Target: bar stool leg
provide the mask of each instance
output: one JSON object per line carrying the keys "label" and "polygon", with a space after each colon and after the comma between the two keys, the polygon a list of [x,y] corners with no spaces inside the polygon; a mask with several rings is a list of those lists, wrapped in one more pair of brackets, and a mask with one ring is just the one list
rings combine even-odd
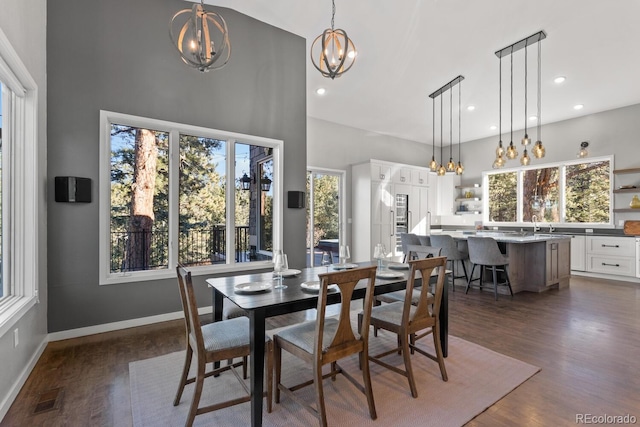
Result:
{"label": "bar stool leg", "polygon": [[497,281],[497,273],[496,266],[492,266],[493,279],[494,287],[494,292],[496,302],[498,298],[497,289],[498,284]]}

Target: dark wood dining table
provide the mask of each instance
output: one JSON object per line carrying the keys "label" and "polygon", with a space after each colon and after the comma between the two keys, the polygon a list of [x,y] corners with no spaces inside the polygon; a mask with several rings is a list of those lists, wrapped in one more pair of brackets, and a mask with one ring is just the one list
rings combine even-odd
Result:
{"label": "dark wood dining table", "polygon": [[[326,272],[328,267],[303,268],[297,276],[283,278],[286,289],[272,289],[268,291],[249,294],[236,292],[236,285],[255,282],[274,282],[273,272],[227,276],[207,279],[207,284],[213,289],[213,321],[222,321],[223,301],[225,297],[246,312],[250,322],[250,360],[249,365],[251,400],[251,426],[256,427],[262,426],[265,341],[266,327],[266,318],[300,311],[317,307],[318,294],[301,288],[302,283],[318,280],[318,274]],[[404,289],[408,278],[409,270],[393,270],[400,274],[398,278],[388,279],[376,278],[374,295],[377,295]],[[440,313],[440,331],[443,354],[447,357],[448,343],[448,283],[446,279]],[[365,282],[355,288],[353,299],[363,298],[365,293]],[[341,296],[338,291],[328,295],[328,304],[340,303]],[[369,266],[373,263],[358,263],[359,266]],[[447,275],[451,276],[447,269]]]}

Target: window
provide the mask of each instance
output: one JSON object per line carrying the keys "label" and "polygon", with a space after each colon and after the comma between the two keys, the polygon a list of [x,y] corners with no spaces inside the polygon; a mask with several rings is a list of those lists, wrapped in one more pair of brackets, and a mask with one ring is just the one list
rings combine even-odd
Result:
{"label": "window", "polygon": [[560,164],[546,165],[496,172],[485,172],[488,196],[485,202],[488,206],[486,219],[487,223],[519,223],[542,222],[569,225],[573,224],[612,225],[611,196],[611,157],[594,159],[587,161],[581,160]]}
{"label": "window", "polygon": [[37,261],[38,233],[38,216],[39,198],[43,193],[39,190],[37,144],[37,86],[4,35],[0,30],[0,336],[6,332],[25,312],[37,302],[38,265]]}
{"label": "window", "polygon": [[[116,283],[173,276],[175,263],[180,262],[196,272],[207,273],[258,268],[269,266],[273,248],[280,245],[279,208],[280,187],[279,166],[283,143],[279,141],[102,111],[101,116],[102,125],[101,176],[101,200],[109,209],[101,209],[101,284]],[[242,189],[244,176],[251,180],[248,190]]]}

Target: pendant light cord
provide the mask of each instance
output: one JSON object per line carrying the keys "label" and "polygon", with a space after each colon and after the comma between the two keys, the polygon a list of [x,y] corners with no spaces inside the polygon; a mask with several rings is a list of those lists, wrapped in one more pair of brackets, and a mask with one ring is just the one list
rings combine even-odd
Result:
{"label": "pendant light cord", "polygon": [[461,150],[460,146],[461,142],[461,87],[462,83],[460,80],[459,84],[459,88],[458,111],[458,123],[459,137],[458,148],[459,164],[461,161]]}
{"label": "pendant light cord", "polygon": [[513,141],[513,47],[511,48],[510,61],[511,65],[510,66],[511,91],[510,98],[511,107],[510,116],[511,120],[510,121],[510,145],[512,145]]}
{"label": "pendant light cord", "polygon": [[331,26],[331,30],[334,31],[334,24],[335,10],[336,12],[335,6],[335,2],[336,1],[332,0],[332,13]]}
{"label": "pendant light cord", "polygon": [[541,141],[541,82],[541,44],[539,39],[538,44],[538,64],[537,77],[538,83],[537,81],[538,86],[537,88],[538,92],[537,97],[537,141]]}
{"label": "pendant light cord", "polygon": [[440,131],[441,129],[440,136],[441,137],[440,144],[440,155],[441,159],[440,163],[441,167],[443,163],[443,113],[442,115],[443,108],[443,98],[441,93],[440,95],[441,103],[440,108],[441,106],[440,125]]}
{"label": "pendant light cord", "polygon": [[452,134],[452,94],[453,90],[451,86],[449,89],[450,93],[450,159],[452,159],[452,141],[453,143]]}
{"label": "pendant light cord", "polygon": [[525,138],[527,135],[527,106],[528,100],[527,93],[527,89],[528,67],[528,62],[527,57],[528,59],[527,50],[528,52],[527,45],[525,45],[525,76],[524,80],[525,84],[525,103],[524,107],[525,115]]}
{"label": "pendant light cord", "polygon": [[432,98],[432,104],[433,108],[432,115],[432,159],[435,160],[435,98],[436,97]]}
{"label": "pendant light cord", "polygon": [[499,139],[500,145],[502,142],[502,136],[501,132],[502,128],[501,126],[502,118],[502,64],[501,66],[502,58],[502,54],[499,59],[499,113]]}

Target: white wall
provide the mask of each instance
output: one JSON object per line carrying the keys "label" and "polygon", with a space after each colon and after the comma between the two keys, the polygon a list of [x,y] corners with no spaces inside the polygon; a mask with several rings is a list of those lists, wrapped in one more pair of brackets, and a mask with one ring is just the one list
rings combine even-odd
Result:
{"label": "white wall", "polygon": [[[28,375],[31,366],[46,340],[47,328],[46,310],[47,306],[46,219],[45,189],[46,183],[46,106],[47,98],[46,75],[46,0],[2,0],[0,19],[0,27],[5,34],[27,68],[38,86],[38,136],[39,150],[38,154],[39,172],[39,226],[40,245],[38,273],[40,278],[39,288],[40,302],[30,309],[0,340],[0,419],[4,416],[17,392]],[[13,331],[19,329],[20,343],[15,349],[13,345]]]}

